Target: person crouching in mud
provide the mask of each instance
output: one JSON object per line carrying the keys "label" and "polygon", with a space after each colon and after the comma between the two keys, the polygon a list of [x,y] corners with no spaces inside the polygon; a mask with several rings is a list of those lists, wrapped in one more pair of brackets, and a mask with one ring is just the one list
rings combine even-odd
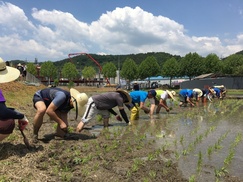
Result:
{"label": "person crouching in mud", "polygon": [[[76,129],[77,132],[81,132],[85,124],[86,124],[91,121],[92,118],[98,114],[102,115],[104,127],[108,127],[109,123],[110,113],[114,115],[118,121],[122,121],[122,118],[124,119],[126,123],[130,123],[126,113],[125,112],[124,108],[124,104],[130,104],[131,102],[131,98],[129,94],[124,90],[118,88],[116,91],[112,92],[103,93],[98,95],[95,95],[89,98],[86,106],[86,110],[83,116]],[[120,115],[115,112],[112,108],[116,107],[117,106],[122,117],[121,119]]]}
{"label": "person crouching in mud", "polygon": [[76,90],[77,89],[71,88],[69,93],[68,91],[55,87],[49,87],[51,88],[46,88],[38,91],[34,94],[33,99],[34,108],[36,109],[36,113],[34,117],[33,128],[33,143],[37,143],[38,141],[38,133],[43,123],[43,118],[45,114],[46,113],[51,119],[55,121],[58,125],[56,132],[56,136],[64,138],[68,131],[68,113],[73,107],[76,111],[76,119],[78,114],[80,115],[82,110],[82,107],[86,104],[88,100],[88,96],[84,93],[81,93]]}

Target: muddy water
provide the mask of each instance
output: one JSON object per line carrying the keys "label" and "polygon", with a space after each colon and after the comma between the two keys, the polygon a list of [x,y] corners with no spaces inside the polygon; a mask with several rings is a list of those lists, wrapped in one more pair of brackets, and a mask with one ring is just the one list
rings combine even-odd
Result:
{"label": "muddy water", "polygon": [[223,101],[216,101],[213,103],[209,103],[206,105],[199,105],[194,108],[187,107],[178,109],[178,105],[174,107],[170,114],[163,112],[159,115],[156,115],[154,119],[149,121],[150,127],[147,126],[149,132],[149,137],[155,136],[156,140],[156,146],[160,147],[162,146],[171,149],[175,152],[175,159],[179,161],[179,166],[183,173],[188,179],[194,175],[198,181],[215,181],[215,175],[224,175],[227,171],[231,175],[236,176],[243,180],[243,158],[242,154],[243,150],[243,120],[242,118],[243,100],[225,100]]}
{"label": "muddy water", "polygon": [[[145,134],[147,139],[155,141],[155,148],[164,148],[174,150],[174,159],[178,161],[180,169],[183,173],[185,177],[189,179],[194,175],[197,181],[214,181],[216,180],[215,176],[228,173],[232,176],[235,176],[243,180],[243,131],[243,121],[242,116],[243,104],[243,100],[231,100],[216,101],[204,105],[200,104],[196,107],[192,108],[190,107],[180,108],[175,104],[172,111],[168,114],[162,108],[160,114],[156,115],[151,119],[141,111],[140,119],[131,126],[127,126],[124,122],[120,123],[111,119],[110,123],[114,125],[108,129],[111,131],[124,130],[132,130],[136,134]],[[103,125],[96,123],[90,130],[94,135],[98,136],[103,129]]]}

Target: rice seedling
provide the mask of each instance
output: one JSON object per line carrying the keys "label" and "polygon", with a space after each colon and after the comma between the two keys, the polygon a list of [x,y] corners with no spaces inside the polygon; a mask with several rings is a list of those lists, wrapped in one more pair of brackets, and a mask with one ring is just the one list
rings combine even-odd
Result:
{"label": "rice seedling", "polygon": [[175,151],[175,156],[178,161],[180,157],[180,156],[179,152]]}
{"label": "rice seedling", "polygon": [[203,152],[199,151],[198,156],[197,168],[197,172],[200,172],[202,167],[203,160],[202,153]]}
{"label": "rice seedling", "polygon": [[169,160],[165,162],[165,166],[167,167],[171,167],[172,163],[172,160]]}
{"label": "rice seedling", "polygon": [[228,166],[231,162],[235,155],[235,151],[232,149],[231,149],[227,157],[225,158],[224,163],[225,166]]}
{"label": "rice seedling", "polygon": [[177,142],[178,142],[176,138],[173,142],[175,147],[177,147]]}
{"label": "rice seedling", "polygon": [[83,160],[79,157],[75,157],[73,160],[74,164],[80,164],[82,161]]}
{"label": "rice seedling", "polygon": [[189,151],[185,149],[185,150],[182,151],[183,156],[184,155],[188,155],[189,153]]}
{"label": "rice seedling", "polygon": [[93,157],[90,153],[89,155],[83,158],[82,159],[82,164],[88,163],[91,159],[92,160]]}
{"label": "rice seedling", "polygon": [[214,149],[214,147],[213,146],[209,146],[207,150],[208,157],[209,155],[210,157],[212,153]]}
{"label": "rice seedling", "polygon": [[184,136],[182,135],[180,138],[180,144],[183,145],[184,140]]}
{"label": "rice seedling", "polygon": [[149,161],[156,159],[157,155],[154,153],[149,153],[148,156],[148,160],[151,160]]}
{"label": "rice seedling", "polygon": [[150,182],[150,179],[147,177],[146,177],[141,180],[144,182]]}
{"label": "rice seedling", "polygon": [[157,174],[156,175],[156,171],[151,170],[150,172],[149,170],[149,176],[153,179],[155,179]]}
{"label": "rice seedling", "polygon": [[195,182],[196,180],[196,179],[195,175],[191,175],[189,178],[189,182]]}
{"label": "rice seedling", "polygon": [[219,169],[214,169],[214,173],[216,178],[221,178],[219,177],[226,176],[224,175],[228,173],[228,172],[226,168],[224,167],[223,167]]}

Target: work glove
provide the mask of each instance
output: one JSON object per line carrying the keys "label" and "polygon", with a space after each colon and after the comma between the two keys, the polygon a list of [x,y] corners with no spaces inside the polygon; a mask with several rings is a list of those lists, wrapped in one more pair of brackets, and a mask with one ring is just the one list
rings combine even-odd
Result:
{"label": "work glove", "polygon": [[29,122],[27,118],[26,117],[25,115],[23,119],[19,119],[18,121],[19,129],[23,131],[28,124]]}

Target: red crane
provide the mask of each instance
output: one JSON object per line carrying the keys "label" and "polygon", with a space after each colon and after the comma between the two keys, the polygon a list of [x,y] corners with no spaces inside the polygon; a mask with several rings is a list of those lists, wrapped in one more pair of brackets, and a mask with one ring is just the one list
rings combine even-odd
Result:
{"label": "red crane", "polygon": [[[99,81],[100,79],[100,75],[102,71],[102,67],[101,66],[98,62],[98,61],[95,60],[90,54],[86,53],[71,53],[69,54],[68,55],[70,60],[72,61],[71,56],[84,55],[85,55],[89,58],[94,62],[95,62],[95,63],[99,68]],[[110,83],[107,77],[106,80],[107,84],[111,85],[110,84]]]}

